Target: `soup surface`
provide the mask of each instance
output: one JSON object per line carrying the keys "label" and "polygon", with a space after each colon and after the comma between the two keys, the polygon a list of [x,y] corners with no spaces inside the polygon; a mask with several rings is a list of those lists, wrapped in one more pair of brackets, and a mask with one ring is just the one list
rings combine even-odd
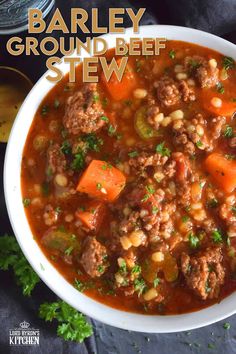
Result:
{"label": "soup surface", "polygon": [[[236,186],[236,131],[234,119],[236,108],[236,74],[234,60],[209,49],[183,42],[168,41],[166,49],[159,56],[145,57],[129,57],[128,66],[120,84],[114,75],[107,83],[99,67],[100,79],[98,84],[82,83],[81,66],[77,68],[77,84],[69,84],[67,76],[50,91],[43,101],[36,114],[25,145],[22,163],[22,192],[25,209],[32,231],[40,247],[56,268],[80,291],[107,305],[128,311],[151,314],[178,314],[197,310],[220,301],[236,289],[236,196],[234,191]],[[112,57],[115,53],[111,50],[108,55]]]}

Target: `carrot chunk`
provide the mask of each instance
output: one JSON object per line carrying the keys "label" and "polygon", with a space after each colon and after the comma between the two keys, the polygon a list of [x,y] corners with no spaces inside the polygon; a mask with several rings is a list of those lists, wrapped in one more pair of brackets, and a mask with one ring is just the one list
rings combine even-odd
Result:
{"label": "carrot chunk", "polygon": [[225,192],[230,193],[235,189],[236,185],[236,162],[231,160],[229,160],[223,155],[219,153],[211,153],[213,154],[209,155],[205,161],[205,165],[207,170],[213,178],[218,185],[218,186],[222,188]]}
{"label": "carrot chunk", "polygon": [[[223,95],[222,96],[222,97],[209,90],[203,90],[200,95],[200,99],[202,102],[204,108],[215,115],[221,115],[226,117],[231,117],[236,111],[236,102],[233,102],[225,99]],[[216,103],[215,105],[215,101],[218,101],[219,106],[218,107]],[[221,102],[221,104],[219,104],[219,99]]]}
{"label": "carrot chunk", "polygon": [[89,165],[81,177],[77,187],[77,191],[88,194],[89,196],[98,198],[98,199],[107,201],[112,202],[117,198],[124,187],[126,182],[126,178],[122,172],[108,163],[103,161],[97,160],[93,160]]}
{"label": "carrot chunk", "polygon": [[100,227],[105,216],[106,210],[106,208],[103,202],[98,201],[94,200],[94,201],[89,202],[86,207],[85,210],[81,209],[79,209],[76,213],[76,217],[90,230],[98,231]]}
{"label": "carrot chunk", "polygon": [[[133,90],[137,85],[137,81],[136,76],[130,64],[127,64],[125,71],[121,80],[122,81],[118,81],[118,79],[115,73],[113,72],[109,81],[107,81],[104,74],[102,76],[102,80],[108,92],[113,99],[117,101],[127,99],[129,98]],[[117,61],[118,67],[120,62],[118,59]]]}

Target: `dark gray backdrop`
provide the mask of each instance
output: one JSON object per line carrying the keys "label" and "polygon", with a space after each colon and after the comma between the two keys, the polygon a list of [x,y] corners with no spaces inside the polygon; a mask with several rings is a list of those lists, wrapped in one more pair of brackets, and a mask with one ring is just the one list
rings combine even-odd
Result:
{"label": "dark gray backdrop", "polygon": [[[13,276],[10,272],[0,272],[0,354],[12,353],[25,354],[82,354],[86,353],[111,354],[171,354],[202,353],[231,354],[236,353],[236,315],[226,320],[201,329],[174,334],[154,334],[150,335],[125,331],[104,325],[100,322],[91,320],[94,328],[94,335],[82,344],[66,342],[56,336],[56,326],[38,319],[38,306],[45,301],[54,301],[56,297],[43,283],[38,285],[31,298],[23,297],[21,290],[15,284]],[[144,1],[106,0],[81,1],[77,0],[56,0],[56,5],[60,9],[68,22],[71,7],[82,7],[89,11],[93,7],[99,7],[100,11],[100,18],[103,25],[108,24],[108,18],[107,13],[108,7],[131,7],[135,8],[146,7],[147,11],[142,20],[142,24],[174,24],[201,29],[221,36],[235,43],[236,39],[236,0],[148,0]],[[18,57],[14,58],[8,56],[4,49],[7,37],[0,36],[0,65],[12,65],[19,68],[29,75],[34,82],[40,77],[45,70],[45,58],[41,56],[32,58]],[[40,330],[40,347],[9,347],[9,329],[18,326],[25,319],[31,326]],[[6,212],[2,187],[2,173],[5,150],[5,145],[0,143],[0,184],[1,188],[0,205],[0,234],[11,233],[11,229]],[[224,322],[229,322],[231,326],[230,330],[223,329]],[[126,27],[131,25],[126,17],[125,22]]]}

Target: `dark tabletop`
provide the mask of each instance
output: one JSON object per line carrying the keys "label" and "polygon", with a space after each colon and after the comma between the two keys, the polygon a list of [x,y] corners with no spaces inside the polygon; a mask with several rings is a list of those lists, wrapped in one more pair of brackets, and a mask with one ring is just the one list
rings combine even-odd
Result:
{"label": "dark tabletop", "polygon": [[[105,325],[98,321],[90,320],[94,329],[94,335],[82,344],[66,342],[56,336],[56,327],[52,324],[47,324],[38,318],[38,308],[41,303],[47,301],[54,301],[56,297],[42,282],[38,285],[29,299],[25,297],[15,283],[13,275],[9,272],[0,272],[0,354],[12,353],[27,354],[82,354],[86,353],[111,354],[167,354],[204,353],[231,354],[236,353],[236,315],[227,319],[231,326],[227,331],[223,326],[226,321],[222,321],[210,326],[189,332],[183,332],[175,334],[143,334],[121,330]],[[157,0],[136,1],[116,0],[94,0],[90,1],[78,0],[56,0],[56,6],[60,8],[68,24],[71,7],[83,7],[89,12],[92,7],[99,7],[100,11],[100,20],[103,25],[108,25],[108,7],[130,7],[137,8],[146,6],[147,10],[141,24],[174,24],[201,29],[221,36],[236,43],[236,0]],[[7,37],[0,35],[0,65],[7,65],[16,67],[22,70],[35,82],[45,72],[45,56],[27,58],[23,56],[17,57],[11,57],[5,53],[4,47]],[[9,347],[9,329],[15,328],[24,320],[30,323],[32,327],[40,330],[40,346],[34,347]],[[0,203],[0,234],[12,233],[5,206],[2,184],[2,173],[5,150],[5,145],[0,143],[0,184],[1,188]],[[131,25],[126,17],[125,22],[126,28]],[[85,37],[80,35],[81,40]],[[52,34],[57,37],[57,33]]]}

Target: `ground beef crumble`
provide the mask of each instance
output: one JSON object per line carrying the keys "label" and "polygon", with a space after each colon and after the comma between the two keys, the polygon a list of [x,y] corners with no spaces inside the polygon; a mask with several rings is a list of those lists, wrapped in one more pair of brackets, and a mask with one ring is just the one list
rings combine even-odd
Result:
{"label": "ground beef crumble", "polygon": [[221,250],[218,246],[218,248],[209,248],[196,254],[197,255],[190,256],[184,253],[182,254],[181,259],[181,265],[182,271],[185,277],[186,282],[189,288],[193,290],[198,296],[204,300],[208,299],[216,298],[219,296],[220,288],[224,282],[225,272],[224,268],[222,264],[222,255]]}
{"label": "ground beef crumble", "polygon": [[90,133],[94,132],[98,130],[106,124],[106,121],[101,119],[104,114],[101,104],[99,100],[99,96],[97,90],[97,84],[85,84],[81,90],[76,92],[72,96],[68,98],[65,109],[65,114],[63,120],[64,126],[68,130],[70,134],[77,135],[80,133]]}
{"label": "ground beef crumble", "polygon": [[50,180],[51,175],[55,174],[56,173],[61,173],[65,170],[66,166],[66,160],[65,156],[61,151],[59,144],[54,144],[50,146],[47,151],[47,176]]}
{"label": "ground beef crumble", "polygon": [[107,251],[105,247],[93,237],[87,236],[86,240],[84,241],[82,254],[80,258],[80,262],[87,274],[93,278],[96,277],[100,277],[106,270],[108,266],[107,259]]}

